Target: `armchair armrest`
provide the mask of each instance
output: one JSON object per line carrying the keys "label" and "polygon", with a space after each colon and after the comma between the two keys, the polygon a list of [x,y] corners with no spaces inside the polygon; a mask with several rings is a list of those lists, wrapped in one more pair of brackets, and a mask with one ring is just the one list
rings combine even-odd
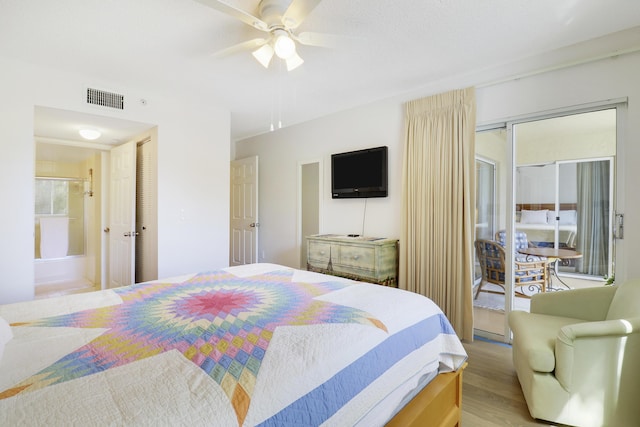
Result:
{"label": "armchair armrest", "polygon": [[576,339],[585,338],[589,338],[609,336],[624,336],[635,333],[640,333],[640,317],[625,319],[614,319],[602,321],[580,323],[565,326],[560,329],[557,339],[571,346]]}
{"label": "armchair armrest", "polygon": [[[598,375],[599,380],[605,382],[618,382],[620,374],[629,376],[632,372],[621,372],[622,369],[635,369],[635,379],[640,373],[640,368],[635,368],[635,362],[640,356],[639,352],[640,336],[640,317],[631,318],[579,323],[565,326],[561,328],[556,339],[555,353],[556,359],[555,375],[557,379],[566,390],[571,390],[576,382],[589,382],[584,378],[588,375]],[[590,381],[594,383],[593,377]]]}
{"label": "armchair armrest", "polygon": [[536,294],[531,298],[530,313],[544,314],[562,317],[567,317],[592,321],[605,320],[609,307],[617,288],[614,286],[601,286],[599,287],[587,288]]}

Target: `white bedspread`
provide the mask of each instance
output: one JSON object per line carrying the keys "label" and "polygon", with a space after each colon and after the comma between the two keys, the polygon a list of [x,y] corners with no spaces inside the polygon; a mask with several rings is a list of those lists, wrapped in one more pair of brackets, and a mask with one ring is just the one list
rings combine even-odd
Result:
{"label": "white bedspread", "polygon": [[218,426],[259,425],[382,425],[393,414],[404,393],[392,392],[416,385],[419,377],[435,370],[445,372],[459,369],[467,355],[442,312],[427,298],[401,290],[267,264],[255,264],[184,277],[174,285],[170,280],[135,285],[120,289],[0,306],[0,316],[12,323],[13,339],[7,343],[0,365],[0,425],[214,425]]}

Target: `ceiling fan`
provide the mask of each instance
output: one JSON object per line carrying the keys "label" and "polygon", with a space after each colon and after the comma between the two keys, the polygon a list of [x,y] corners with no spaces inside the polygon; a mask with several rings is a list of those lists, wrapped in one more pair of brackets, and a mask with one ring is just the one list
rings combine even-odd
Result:
{"label": "ceiling fan", "polygon": [[260,0],[257,10],[257,16],[220,0],[197,0],[198,2],[231,16],[260,31],[267,33],[265,37],[248,40],[217,52],[215,56],[224,56],[238,52],[252,50],[252,54],[257,61],[267,69],[274,55],[284,60],[288,71],[292,70],[300,66],[304,61],[297,52],[295,44],[324,47],[334,47],[336,43],[336,36],[312,32],[302,32],[297,34],[294,32],[313,9],[319,4],[321,0]]}

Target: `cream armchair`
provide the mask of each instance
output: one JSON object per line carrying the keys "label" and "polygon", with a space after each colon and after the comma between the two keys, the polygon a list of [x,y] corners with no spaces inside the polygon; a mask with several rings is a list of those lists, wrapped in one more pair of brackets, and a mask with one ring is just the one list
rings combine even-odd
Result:
{"label": "cream armchair", "polygon": [[531,300],[530,312],[514,311],[509,314],[509,323],[513,333],[513,360],[531,417],[568,425],[585,427],[598,426],[627,427],[640,425],[640,278],[620,285],[561,291],[534,295]]}

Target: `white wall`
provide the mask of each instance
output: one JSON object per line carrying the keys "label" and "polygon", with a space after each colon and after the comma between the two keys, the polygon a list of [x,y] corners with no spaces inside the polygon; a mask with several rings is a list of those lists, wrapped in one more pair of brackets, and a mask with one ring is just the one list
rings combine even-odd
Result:
{"label": "white wall", "polygon": [[397,145],[402,138],[402,106],[390,103],[378,103],[249,139],[236,144],[236,159],[258,154],[259,158],[259,205],[260,221],[259,250],[260,260],[278,263],[295,267],[299,266],[299,245],[296,240],[297,220],[297,163],[319,158],[323,160],[323,205],[321,233],[363,234],[363,216],[365,212],[365,199],[332,199],[330,194],[331,184],[331,171],[330,154],[384,145],[389,146],[389,197],[368,199],[364,219],[364,234],[369,236],[392,237],[398,238],[400,234],[400,225],[397,219],[401,201],[401,185],[400,181],[402,154]]}
{"label": "white wall", "polygon": [[[516,204],[555,204],[556,177],[555,176],[556,168],[555,164],[538,167],[518,167],[516,173]],[[577,190],[578,186],[577,179],[577,163],[563,163],[559,170],[559,178],[558,182],[561,184],[558,189],[559,203],[577,203]]]}
{"label": "white wall", "polygon": [[[158,219],[159,223],[158,248],[159,278],[228,265],[230,122],[228,111],[211,105],[210,100],[197,94],[169,93],[171,89],[147,90],[129,88],[121,82],[95,81],[89,76],[72,74],[0,58],[2,102],[0,106],[0,194],[3,208],[0,212],[0,304],[31,299],[34,293],[33,239],[35,147],[33,136],[34,106],[42,106],[133,120],[158,126]],[[125,111],[108,111],[85,105],[83,95],[86,86],[116,90],[125,95]],[[148,101],[146,107],[136,101],[142,98]]]}
{"label": "white wall", "polygon": [[[403,144],[404,102],[455,88],[474,85],[472,78],[467,75],[463,81],[431,85],[428,92],[417,92],[401,99],[391,99],[238,142],[236,146],[236,158],[258,154],[260,161],[260,255],[264,250],[265,260],[297,267],[296,224],[296,163],[305,159],[322,157],[325,161],[324,179],[325,189],[322,231],[328,233],[361,233],[363,200],[330,200],[330,154],[339,151],[383,145],[389,145],[389,197],[385,199],[369,199],[367,210],[367,225],[364,234],[398,238],[400,233],[401,189],[400,185]],[[640,136],[640,86],[637,82],[637,76],[640,71],[640,54],[635,53],[514,80],[477,89],[477,124],[490,124],[514,117],[611,99],[627,97],[629,101],[627,115],[619,134],[620,144],[617,152],[619,173],[618,188],[618,210],[625,213],[625,239],[617,243],[616,278],[640,276],[640,263],[634,261],[634,254],[640,247],[640,199],[634,186],[640,179],[640,169],[636,164],[640,156],[640,145],[636,141]]]}

